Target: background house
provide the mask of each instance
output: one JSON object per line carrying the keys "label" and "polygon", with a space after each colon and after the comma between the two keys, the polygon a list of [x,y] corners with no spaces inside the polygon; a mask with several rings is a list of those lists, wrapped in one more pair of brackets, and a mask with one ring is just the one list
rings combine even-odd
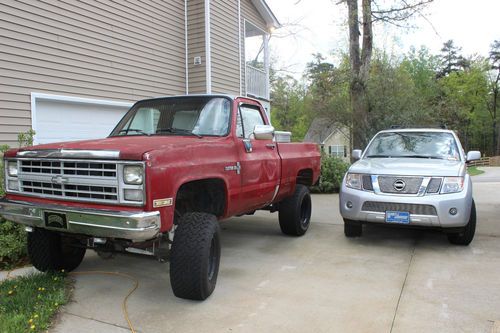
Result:
{"label": "background house", "polygon": [[[17,133],[33,128],[36,132],[35,143],[102,137],[107,136],[118,120],[136,100],[149,97],[201,93],[224,93],[254,97],[262,100],[269,110],[269,60],[268,43],[270,31],[280,25],[264,0],[180,0],[158,1],[42,1],[20,0],[0,3],[0,144],[16,145]],[[255,66],[246,66],[250,59]]]}
{"label": "background house", "polygon": [[327,155],[342,158],[345,162],[350,162],[350,134],[348,129],[344,126],[340,126],[327,118],[320,117],[314,119],[305,135],[304,142],[313,142],[318,144],[322,152],[326,153]]}

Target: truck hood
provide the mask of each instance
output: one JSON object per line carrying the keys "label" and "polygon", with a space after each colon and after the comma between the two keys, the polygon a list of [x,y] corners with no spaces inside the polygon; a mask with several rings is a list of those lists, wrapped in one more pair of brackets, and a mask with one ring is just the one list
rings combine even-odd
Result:
{"label": "truck hood", "polygon": [[213,139],[209,137],[200,138],[192,136],[122,136],[118,137],[110,137],[102,139],[77,141],[55,143],[45,144],[29,147],[19,149],[19,151],[52,150],[76,150],[119,151],[119,159],[126,160],[142,160],[145,153],[158,149],[167,150],[175,146],[178,149],[184,146],[190,145]]}
{"label": "truck hood", "polygon": [[356,162],[349,168],[349,172],[356,173],[383,175],[411,175],[434,176],[463,176],[465,173],[465,163],[458,161],[431,159],[407,158],[365,158]]}

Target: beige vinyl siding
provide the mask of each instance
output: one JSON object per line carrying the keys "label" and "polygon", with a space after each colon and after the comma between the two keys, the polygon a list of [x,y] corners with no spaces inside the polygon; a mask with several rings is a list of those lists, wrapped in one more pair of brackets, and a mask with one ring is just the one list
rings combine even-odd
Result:
{"label": "beige vinyl siding", "polygon": [[239,49],[238,45],[239,41],[238,30],[238,5],[237,1],[212,1],[210,10],[211,18],[211,65],[212,93],[226,93],[236,95],[240,95],[240,74]]}
{"label": "beige vinyl siding", "polygon": [[251,23],[264,31],[267,31],[266,23],[251,1],[252,0],[240,0],[241,12],[241,32],[242,40],[241,38],[242,48],[241,46],[242,54],[241,64],[242,72],[242,90],[245,95],[246,93],[246,84],[245,71],[246,67],[245,56],[245,20]]}
{"label": "beige vinyl siding", "polygon": [[[195,94],[206,93],[206,64],[205,41],[205,0],[187,0],[187,26],[188,36],[187,40],[188,48],[188,90],[189,94]],[[201,56],[202,61],[201,65],[194,65],[194,57],[198,56]]]}
{"label": "beige vinyl siding", "polygon": [[17,133],[28,130],[31,124],[31,112],[30,93],[34,92],[104,99],[131,101],[154,96],[181,94],[185,92],[185,43],[184,0],[159,1],[153,0],[111,2],[106,0],[62,0],[58,1],[44,0],[38,1],[20,0],[16,1],[1,1],[0,9],[0,144],[16,145]]}

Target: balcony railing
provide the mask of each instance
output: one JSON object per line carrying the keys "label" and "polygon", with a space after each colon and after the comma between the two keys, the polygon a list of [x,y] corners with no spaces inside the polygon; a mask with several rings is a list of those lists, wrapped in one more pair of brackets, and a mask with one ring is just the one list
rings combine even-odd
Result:
{"label": "balcony railing", "polygon": [[269,100],[268,77],[266,71],[246,64],[246,91],[247,95],[268,100]]}

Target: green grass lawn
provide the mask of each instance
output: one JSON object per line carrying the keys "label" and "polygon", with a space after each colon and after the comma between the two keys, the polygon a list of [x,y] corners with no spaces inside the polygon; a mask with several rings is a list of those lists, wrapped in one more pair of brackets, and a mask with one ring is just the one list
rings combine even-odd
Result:
{"label": "green grass lawn", "polygon": [[31,275],[9,279],[0,282],[0,332],[5,333],[32,332],[40,332],[45,331],[50,327],[51,320],[58,310],[61,305],[66,304],[69,298],[69,285],[64,273],[36,273]]}
{"label": "green grass lawn", "polygon": [[474,176],[479,175],[484,173],[484,171],[483,170],[479,170],[476,166],[471,166],[473,167],[468,167],[468,172],[470,176]]}

